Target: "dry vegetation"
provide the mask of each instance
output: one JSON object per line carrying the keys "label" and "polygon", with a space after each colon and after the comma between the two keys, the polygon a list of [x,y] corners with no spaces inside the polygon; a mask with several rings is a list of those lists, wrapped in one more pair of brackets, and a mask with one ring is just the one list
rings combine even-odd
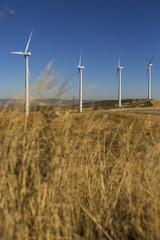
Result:
{"label": "dry vegetation", "polygon": [[79,114],[76,109],[48,108],[43,107],[38,110],[33,109],[28,119],[20,110],[2,110],[0,114],[0,240],[34,240],[87,239],[140,239],[145,240],[160,239],[160,120],[159,116],[148,115],[104,110],[93,110],[86,108],[83,114]]}

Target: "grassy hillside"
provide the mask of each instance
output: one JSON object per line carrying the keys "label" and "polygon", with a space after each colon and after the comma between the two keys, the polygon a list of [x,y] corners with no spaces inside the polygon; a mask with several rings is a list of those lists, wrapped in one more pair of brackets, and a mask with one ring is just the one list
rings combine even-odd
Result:
{"label": "grassy hillside", "polygon": [[[104,101],[100,101],[84,103],[83,106],[86,108],[91,108],[95,110],[100,109],[113,109],[118,108],[118,100],[102,100]],[[150,100],[144,99],[126,99],[122,100],[122,107],[128,108],[143,107],[149,107],[153,106],[152,102]]]}
{"label": "grassy hillside", "polygon": [[10,240],[35,239],[41,240],[62,239],[146,239],[160,239],[160,143],[160,116],[138,115],[134,113],[126,114],[122,112],[115,112],[85,109],[85,113],[80,114],[75,110],[71,109],[67,110],[54,108],[43,108],[32,112],[27,120],[22,112],[17,111],[9,112],[1,111],[0,116],[0,210],[0,239]]}

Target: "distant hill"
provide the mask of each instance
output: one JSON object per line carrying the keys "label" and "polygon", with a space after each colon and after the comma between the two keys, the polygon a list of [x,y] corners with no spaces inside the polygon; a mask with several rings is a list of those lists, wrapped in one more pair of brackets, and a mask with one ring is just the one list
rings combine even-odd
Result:
{"label": "distant hill", "polygon": [[[34,104],[43,105],[74,105],[79,104],[79,100],[77,99],[68,100],[60,99],[35,99],[37,100],[34,100],[30,103]],[[86,103],[93,102],[93,100],[83,100],[83,104]]]}
{"label": "distant hill", "polygon": [[[44,107],[53,106],[71,106],[74,108],[80,107],[79,106],[79,100],[77,99],[68,100],[60,99],[35,99],[30,102],[30,106]],[[118,107],[118,100],[101,100],[97,101],[93,100],[89,99],[91,100],[83,100],[83,108],[91,108],[96,110],[97,109],[113,109]],[[122,100],[122,108],[126,108],[145,107],[151,107],[154,105],[158,106],[160,105],[160,101],[156,100],[140,99],[126,99]],[[0,99],[0,105],[1,109],[6,103],[7,108],[13,108],[19,105],[20,106],[24,105],[24,100],[14,99]]]}
{"label": "distant hill", "polygon": [[[31,105],[44,106],[52,105],[55,106],[74,105],[79,104],[79,100],[78,99],[74,99],[70,100],[72,99],[67,100],[63,99],[35,99],[30,102]],[[17,99],[13,99],[10,98],[6,99],[0,99],[0,105],[1,107],[6,104],[11,107],[15,106],[16,105],[22,103],[23,105],[24,101],[25,100]],[[86,103],[93,102],[93,100],[83,100],[83,104]]]}
{"label": "distant hill", "polygon": [[[84,108],[101,109],[110,109],[117,108],[118,106],[118,100],[102,100],[104,101],[99,101],[84,103],[83,106]],[[142,99],[125,99],[123,100],[122,101],[122,107],[120,108],[127,108],[144,107],[149,107],[153,106],[152,102],[150,102],[154,100]]]}

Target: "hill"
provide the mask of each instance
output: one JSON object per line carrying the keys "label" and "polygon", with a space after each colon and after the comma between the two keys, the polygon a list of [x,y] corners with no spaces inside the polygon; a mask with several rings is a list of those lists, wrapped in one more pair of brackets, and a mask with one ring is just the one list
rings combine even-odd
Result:
{"label": "hill", "polygon": [[[86,108],[101,109],[111,109],[118,108],[118,101],[116,100],[104,100],[103,101],[99,101],[93,102],[85,103],[82,105]],[[122,107],[120,108],[128,108],[145,107],[149,107],[153,106],[152,102],[150,100],[146,99],[125,99],[123,100],[122,101]]]}

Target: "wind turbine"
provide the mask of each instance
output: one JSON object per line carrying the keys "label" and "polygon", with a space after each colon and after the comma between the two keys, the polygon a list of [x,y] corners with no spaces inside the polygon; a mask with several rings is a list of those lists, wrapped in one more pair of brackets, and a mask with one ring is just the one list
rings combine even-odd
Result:
{"label": "wind turbine", "polygon": [[25,52],[10,52],[13,54],[24,55],[25,59],[25,113],[27,117],[29,114],[29,90],[28,75],[28,73],[30,77],[30,74],[28,66],[28,56],[31,56],[31,52],[27,52],[27,51],[29,47],[30,42],[33,32],[34,31],[32,31],[29,38],[28,42],[26,46]]}
{"label": "wind turbine", "polygon": [[121,107],[121,70],[124,68],[120,66],[120,57],[119,57],[117,69],[117,77],[119,73],[119,80],[118,93],[119,107]]}
{"label": "wind turbine", "polygon": [[147,58],[146,57],[147,67],[147,71],[148,85],[148,98],[150,101],[151,97],[151,67],[154,65],[152,64],[151,63],[154,57],[153,56],[150,60],[149,62]]}
{"label": "wind turbine", "polygon": [[81,66],[82,55],[82,51],[81,51],[79,63],[78,68],[79,82],[79,102],[80,108],[79,106],[79,111],[82,112],[82,71],[84,68],[84,66]]}

